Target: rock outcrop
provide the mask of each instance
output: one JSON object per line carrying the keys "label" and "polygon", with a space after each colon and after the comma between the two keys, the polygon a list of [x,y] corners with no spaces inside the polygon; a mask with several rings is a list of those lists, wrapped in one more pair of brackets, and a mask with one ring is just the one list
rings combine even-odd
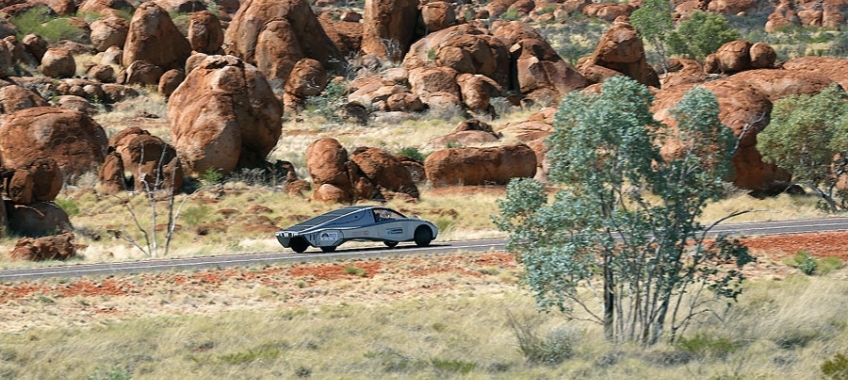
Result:
{"label": "rock outcrop", "polygon": [[237,168],[254,168],[263,166],[265,158],[276,145],[282,132],[282,107],[265,77],[257,68],[233,56],[208,56],[191,71],[181,85],[171,94],[168,106],[168,119],[173,143],[188,174],[199,175],[212,169],[226,176]]}
{"label": "rock outcrop", "polygon": [[458,185],[472,186],[477,185],[506,185],[510,179],[521,177],[532,178],[535,174],[537,165],[535,152],[525,144],[512,145],[484,148],[453,148],[436,151],[426,158],[424,165],[428,181],[434,187]]}
{"label": "rock outcrop", "polygon": [[126,67],[138,60],[143,60],[167,70],[172,69],[183,69],[186,60],[191,54],[191,46],[173,22],[168,13],[153,2],[145,2],[135,12],[130,22],[129,29],[123,49],[122,65]]}

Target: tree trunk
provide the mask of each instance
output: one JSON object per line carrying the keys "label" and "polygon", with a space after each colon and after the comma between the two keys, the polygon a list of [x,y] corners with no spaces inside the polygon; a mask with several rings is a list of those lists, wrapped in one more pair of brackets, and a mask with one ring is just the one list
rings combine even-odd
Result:
{"label": "tree trunk", "polygon": [[603,272],[604,274],[604,331],[606,339],[613,342],[615,336],[614,332],[615,328],[614,323],[614,310],[615,302],[614,279],[612,268],[612,254],[608,251],[604,256]]}

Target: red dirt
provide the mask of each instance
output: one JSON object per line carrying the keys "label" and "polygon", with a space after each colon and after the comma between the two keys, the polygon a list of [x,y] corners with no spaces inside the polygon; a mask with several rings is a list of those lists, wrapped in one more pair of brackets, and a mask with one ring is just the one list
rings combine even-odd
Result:
{"label": "red dirt", "polygon": [[[0,331],[15,331],[36,326],[62,326],[73,320],[95,321],[104,318],[131,318],[143,315],[197,313],[217,313],[233,310],[275,308],[291,306],[315,306],[338,303],[353,299],[364,302],[381,302],[414,297],[444,297],[465,292],[472,286],[476,292],[501,292],[516,288],[517,276],[521,270],[511,253],[465,253],[456,255],[401,257],[331,263],[322,263],[268,266],[263,268],[237,268],[200,270],[193,273],[171,272],[70,280],[47,279],[0,284]],[[746,268],[745,273],[753,277],[769,276],[782,277],[798,271],[781,263],[781,258],[805,251],[816,257],[836,257],[848,262],[848,252],[844,245],[848,238],[848,231],[766,237],[749,237],[742,240],[758,258],[757,263]]]}

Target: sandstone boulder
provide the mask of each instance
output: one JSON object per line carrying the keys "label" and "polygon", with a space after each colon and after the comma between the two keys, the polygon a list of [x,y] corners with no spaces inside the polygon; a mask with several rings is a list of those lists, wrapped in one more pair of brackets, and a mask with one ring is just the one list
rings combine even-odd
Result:
{"label": "sandstone boulder", "polygon": [[359,53],[361,49],[363,25],[358,21],[362,18],[358,13],[351,11],[344,11],[338,20],[334,20],[331,13],[327,12],[322,13],[318,18],[321,25],[328,37],[344,57],[349,57]]}
{"label": "sandstone boulder", "polygon": [[103,162],[106,153],[107,141],[105,132],[101,126],[84,113],[57,107],[33,107],[0,116],[0,161],[5,167],[12,168],[27,164],[40,157],[50,157],[56,162],[63,172],[66,182],[80,175],[93,169]]}
{"label": "sandstone boulder", "polygon": [[122,65],[129,66],[135,61],[142,60],[163,68],[165,70],[183,68],[186,60],[191,54],[191,46],[188,41],[177,28],[166,11],[152,2],[144,2],[136,9],[130,22],[128,34],[123,49]]}
{"label": "sandstone boulder", "polygon": [[761,42],[757,42],[752,45],[749,51],[751,62],[751,67],[754,69],[765,69],[773,67],[777,57],[776,53],[772,47],[765,43]]}
{"label": "sandstone boulder", "polygon": [[34,34],[29,34],[23,37],[21,42],[23,45],[25,50],[35,58],[40,63],[44,55],[48,49],[49,42],[42,37]]}
{"label": "sandstone boulder", "polygon": [[96,14],[120,17],[122,14],[131,13],[134,11],[133,6],[125,0],[85,0],[78,6],[78,13]]}
{"label": "sandstone boulder", "polygon": [[276,145],[282,132],[282,106],[264,76],[257,68],[231,56],[208,56],[193,70],[188,74],[185,80],[171,95],[168,105],[168,118],[173,143],[187,172],[196,175],[214,169],[225,176],[237,168],[255,168],[263,165],[265,158]]}
{"label": "sandstone boulder", "polygon": [[95,64],[89,67],[86,71],[86,76],[90,79],[105,83],[110,82],[114,80],[114,69],[111,65]]}
{"label": "sandstone boulder", "polygon": [[15,246],[9,255],[12,260],[37,261],[58,260],[63,261],[76,256],[76,247],[73,243],[74,236],[72,232],[68,231],[63,231],[57,235],[53,235],[36,238],[22,238],[17,241]]}
{"label": "sandstone boulder", "polygon": [[119,80],[119,83],[129,85],[136,84],[146,86],[157,86],[165,70],[161,67],[147,61],[141,60],[135,60],[121,73],[119,73],[119,77],[123,77],[123,81]]}
{"label": "sandstone boulder", "polygon": [[29,204],[36,202],[53,201],[59,193],[63,184],[61,171],[54,160],[48,157],[37,158],[33,161],[14,169],[14,173],[9,180],[6,189],[7,194],[12,201],[17,204]]}
{"label": "sandstone boulder", "polygon": [[535,152],[526,144],[504,146],[484,148],[455,148],[440,150],[429,155],[425,161],[424,165],[428,181],[434,187],[457,185],[473,186],[478,185],[505,185],[510,179],[520,177],[532,178],[535,174],[537,164]]}
{"label": "sandstone boulder", "polygon": [[792,59],[783,64],[784,70],[809,72],[825,76],[831,80],[839,83],[843,88],[848,89],[848,59],[843,58],[821,57],[810,56]]}
{"label": "sandstone boulder", "polygon": [[647,62],[643,44],[636,29],[624,18],[616,20],[605,33],[591,57],[580,65],[581,72],[592,66],[600,66],[625,75],[647,86],[660,87],[656,74]]}
{"label": "sandstone boulder", "polygon": [[268,78],[277,79],[285,83],[296,63],[307,57],[302,49],[296,33],[290,22],[285,19],[273,19],[266,24],[259,34],[255,45],[255,61],[257,66]]}
{"label": "sandstone boulder", "polygon": [[42,73],[46,76],[54,78],[64,78],[73,77],[76,72],[76,64],[73,55],[67,49],[49,48],[44,54],[41,60],[41,64],[40,68]]}
{"label": "sandstone boulder", "polygon": [[[766,188],[775,182],[786,181],[790,179],[789,173],[772,164],[765,163],[756,148],[756,135],[769,124],[772,103],[765,94],[750,83],[729,79],[708,82],[702,85],[715,95],[719,103],[719,117],[723,124],[732,130],[739,140],[737,153],[733,157],[734,178],[728,179],[738,187],[751,190],[758,190]],[[677,103],[691,86],[682,85],[658,92],[652,108],[655,119],[660,120],[673,128],[676,124],[669,112]],[[674,146],[664,147],[664,154],[674,153]]]}
{"label": "sandstone boulder", "polygon": [[302,98],[320,95],[328,82],[328,76],[321,63],[316,60],[315,59],[302,59],[295,64],[285,84],[284,88],[285,92],[294,96]]}
{"label": "sandstone boulder", "polygon": [[751,67],[751,60],[750,51],[752,43],[742,40],[727,42],[707,58],[715,63],[711,64],[705,64],[705,70],[709,73],[732,73],[750,69]]}
{"label": "sandstone boulder", "polygon": [[409,79],[412,93],[419,97],[424,104],[431,104],[431,98],[434,94],[441,93],[452,95],[457,100],[451,100],[450,102],[457,105],[460,98],[460,89],[456,82],[457,72],[451,68],[443,67],[423,67],[410,70]]}
{"label": "sandstone boulder", "polygon": [[834,82],[829,78],[823,75],[811,72],[773,69],[763,69],[759,70],[751,70],[735,74],[727,78],[728,81],[734,82],[740,84],[749,84],[768,97],[771,103],[790,95],[814,95],[820,92]]}
{"label": "sandstone boulder", "polygon": [[48,102],[39,95],[25,87],[17,85],[11,85],[0,88],[0,113],[11,113],[18,110],[35,107],[48,106]]}
{"label": "sandstone boulder", "polygon": [[185,79],[185,74],[179,70],[173,69],[166,72],[160,77],[158,85],[158,92],[168,98]]}
{"label": "sandstone boulder", "polygon": [[222,51],[222,47],[224,39],[224,35],[222,26],[218,17],[210,11],[205,10],[192,13],[188,30],[188,40],[192,49],[197,52],[208,54],[220,54]]}
{"label": "sandstone boulder", "polygon": [[129,24],[125,19],[115,16],[108,17],[96,20],[90,24],[91,31],[90,38],[93,46],[97,51],[102,52],[113,46],[124,46],[129,32]]}
{"label": "sandstone boulder", "polygon": [[456,7],[454,4],[443,1],[433,1],[422,6],[420,11],[425,30],[425,35],[436,31],[441,30],[453,25],[457,22]]}
{"label": "sandstone boulder", "polygon": [[457,144],[461,146],[486,144],[496,142],[500,139],[496,134],[478,130],[465,130],[450,133],[450,134],[432,139],[429,143],[434,146],[445,147],[453,144]]}
{"label": "sandstone boulder", "polygon": [[420,13],[418,8],[419,2],[416,0],[365,0],[362,40],[362,52],[366,55],[374,55],[382,59],[388,59],[398,63],[408,51],[411,43],[416,39],[415,29]]}
{"label": "sandstone boulder", "polygon": [[[293,32],[293,37],[297,42],[303,55],[293,60],[292,64],[302,58],[308,57],[323,63],[328,70],[341,69],[346,60],[325,33],[312,10],[308,1],[304,0],[247,0],[243,2],[227,28],[224,37],[224,51],[243,59],[247,62],[262,67],[256,58],[259,36],[270,22],[275,19],[285,20]],[[275,77],[286,79],[278,75],[272,75],[264,70],[262,72],[269,78]],[[287,45],[286,49],[293,48]]]}
{"label": "sandstone boulder", "polygon": [[53,202],[36,202],[28,205],[16,204],[6,200],[5,208],[6,207],[9,225],[9,230],[22,236],[35,237],[43,236],[63,230],[71,230],[73,228],[65,211]]}
{"label": "sandstone boulder", "polygon": [[457,83],[460,87],[461,96],[464,104],[472,111],[481,111],[488,112],[490,108],[490,99],[496,97],[503,97],[503,88],[492,79],[482,75],[464,74],[460,74],[457,78]]}
{"label": "sandstone boulder", "polygon": [[393,155],[379,148],[367,147],[360,147],[353,151],[350,158],[362,172],[367,179],[381,190],[383,197],[390,198],[390,195],[385,193],[386,191],[394,193],[403,193],[408,195],[415,199],[419,198],[419,192],[409,172],[403,164]]}
{"label": "sandstone boulder", "polygon": [[585,77],[575,70],[557,54],[549,44],[541,39],[522,39],[510,49],[515,62],[516,78],[519,92],[535,102],[542,104],[556,104],[567,93],[584,88],[589,84]]}
{"label": "sandstone boulder", "polygon": [[350,181],[344,164],[348,161],[348,156],[347,152],[338,141],[332,138],[322,138],[311,143],[306,151],[306,161],[307,169],[314,183],[318,186],[322,184],[332,184],[345,190],[349,191]]}

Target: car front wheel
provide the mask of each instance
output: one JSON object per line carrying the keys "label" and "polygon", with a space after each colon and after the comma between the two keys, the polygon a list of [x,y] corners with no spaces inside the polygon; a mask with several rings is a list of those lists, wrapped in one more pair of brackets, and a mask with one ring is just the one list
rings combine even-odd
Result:
{"label": "car front wheel", "polygon": [[385,241],[384,244],[389,248],[393,248],[398,245],[398,242],[396,241]]}
{"label": "car front wheel", "polygon": [[294,252],[299,253],[303,253],[309,247],[309,243],[302,237],[297,237],[292,240],[290,244],[290,247]]}
{"label": "car front wheel", "polygon": [[336,246],[322,246],[324,247],[320,247],[322,251],[326,253],[333,252],[336,250]]}
{"label": "car front wheel", "polygon": [[419,226],[415,231],[414,236],[414,240],[417,246],[424,247],[429,245],[433,238],[432,235],[432,231],[428,227],[424,226]]}

